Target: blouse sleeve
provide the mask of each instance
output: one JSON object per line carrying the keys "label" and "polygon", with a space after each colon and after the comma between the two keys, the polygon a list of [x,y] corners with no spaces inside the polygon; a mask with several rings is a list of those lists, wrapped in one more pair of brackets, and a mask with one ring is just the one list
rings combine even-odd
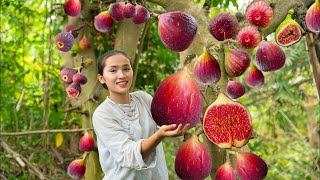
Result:
{"label": "blouse sleeve", "polygon": [[100,143],[103,143],[103,145],[110,153],[113,158],[118,162],[120,166],[124,167],[131,168],[138,170],[147,169],[155,167],[155,157],[151,162],[146,164],[142,157],[141,152],[141,144],[144,139],[140,139],[138,142],[134,141],[118,123],[117,121],[110,118],[106,117],[105,113],[101,112],[95,112],[93,116],[93,126],[98,139]]}

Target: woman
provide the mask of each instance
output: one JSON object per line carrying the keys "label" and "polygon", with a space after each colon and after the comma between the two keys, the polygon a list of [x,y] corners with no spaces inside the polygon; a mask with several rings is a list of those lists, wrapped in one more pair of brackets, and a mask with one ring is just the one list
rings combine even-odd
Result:
{"label": "woman", "polygon": [[133,73],[129,58],[124,52],[113,50],[104,54],[99,58],[98,67],[98,79],[103,86],[109,91],[109,96],[98,106],[93,115],[93,124],[94,130],[97,136],[97,140],[100,162],[105,175],[103,179],[108,180],[134,179],[141,180],[155,179],[163,180],[168,179],[168,175],[163,148],[161,142],[166,137],[174,137],[183,135],[188,129],[189,125],[183,126],[174,124],[157,127],[153,119],[150,111],[152,96],[142,91],[129,93],[133,77]]}

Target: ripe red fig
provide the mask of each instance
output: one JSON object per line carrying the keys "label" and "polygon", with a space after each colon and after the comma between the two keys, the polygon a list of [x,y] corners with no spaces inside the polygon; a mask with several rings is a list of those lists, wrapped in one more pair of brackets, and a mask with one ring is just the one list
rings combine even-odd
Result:
{"label": "ripe red fig", "polygon": [[238,102],[230,100],[225,94],[219,93],[217,98],[207,109],[204,116],[203,125],[204,132],[210,141],[214,143],[221,148],[241,147],[245,145],[249,140],[251,136],[252,128],[251,121],[251,117],[249,111],[243,105]]}
{"label": "ripe red fig", "polygon": [[166,78],[165,80],[161,82],[154,95],[151,106],[151,112],[156,124],[160,126],[164,125],[175,124],[185,124],[189,123],[191,125],[188,127],[194,127],[200,118],[202,107],[202,97],[195,82],[192,79],[189,74],[187,67],[182,68],[182,69]]}
{"label": "ripe red fig", "polygon": [[95,146],[94,139],[86,130],[85,133],[80,139],[79,146],[80,151],[89,152],[93,150]]}
{"label": "ripe red fig", "polygon": [[253,65],[249,67],[248,70],[245,80],[246,84],[250,87],[252,88],[259,87],[264,83],[264,76],[262,72],[260,70],[256,68],[257,67]]}
{"label": "ripe red fig", "polygon": [[221,72],[219,64],[215,58],[208,52],[206,48],[204,48],[203,54],[197,59],[194,65],[194,71],[193,69],[194,75],[194,76],[197,82],[203,85],[209,85],[215,83],[216,83],[220,80],[221,74]]}
{"label": "ripe red fig", "polygon": [[227,85],[227,95],[232,99],[236,99],[244,95],[245,93],[245,88],[243,84],[237,81],[229,81]]}
{"label": "ripe red fig", "polygon": [[68,32],[63,32],[59,33],[56,37],[55,42],[56,40],[56,47],[61,51],[66,52],[70,50],[74,44],[74,38],[72,34]]}
{"label": "ripe red fig", "polygon": [[81,4],[80,0],[67,0],[67,1],[64,5],[64,10],[67,15],[72,16],[77,16],[81,11]]}
{"label": "ripe red fig", "polygon": [[265,161],[258,156],[252,153],[246,152],[237,152],[236,155],[237,160],[236,161],[236,169],[239,176],[241,180],[260,180],[264,179],[267,174],[268,170],[267,163],[266,165]]}
{"label": "ripe red fig", "polygon": [[225,48],[225,69],[228,74],[232,77],[236,77],[240,76],[246,71],[250,64],[250,56],[246,51],[239,49],[233,49]]}
{"label": "ripe red fig", "polygon": [[82,50],[90,50],[92,47],[91,41],[88,39],[86,35],[82,36],[84,37],[79,41],[79,48]]}
{"label": "ripe red fig", "polygon": [[215,180],[236,180],[236,175],[234,170],[230,164],[231,163],[227,162],[226,163],[220,166],[217,171],[215,176]]}
{"label": "ripe red fig", "polygon": [[315,0],[315,2],[311,5],[307,11],[306,16],[306,23],[309,30],[316,33],[316,32],[320,32],[320,0]]}
{"label": "ripe red fig", "polygon": [[291,9],[288,14],[285,20],[280,24],[276,30],[275,35],[275,39],[277,43],[277,44],[287,47],[299,41],[302,35],[301,29],[302,29],[300,25],[294,20],[291,17],[295,10]]}
{"label": "ripe red fig", "polygon": [[273,15],[273,11],[269,4],[263,1],[256,1],[249,5],[249,6],[246,11],[246,17],[248,21],[252,24],[262,28],[268,26],[270,23],[272,19]]}
{"label": "ripe red fig", "polygon": [[251,26],[247,26],[243,28],[239,31],[239,32],[237,37],[238,41],[243,47],[248,48],[254,48],[258,45],[261,40],[261,36],[259,32],[255,27]]}
{"label": "ripe red fig", "polygon": [[136,16],[133,17],[132,20],[135,24],[140,24],[144,23],[148,21],[150,17],[150,14],[148,10],[144,7],[140,5],[137,5],[135,6],[136,10]]}
{"label": "ripe red fig", "polygon": [[68,95],[68,97],[72,98],[76,98],[80,95],[81,91],[81,86],[78,84],[73,82],[73,83],[70,84],[66,89],[66,91]]}
{"label": "ripe red fig", "polygon": [[191,44],[196,34],[197,30],[197,23],[196,19],[192,16],[183,12],[177,11],[173,11],[175,12],[170,12],[159,15],[159,19],[158,30],[160,38],[163,43],[168,49],[179,52],[183,51],[188,48]]}
{"label": "ripe red fig", "polygon": [[80,179],[84,176],[86,168],[85,167],[85,163],[83,159],[77,159],[73,161],[69,164],[69,165],[67,169],[68,175],[74,179]]}
{"label": "ripe red fig", "polygon": [[115,20],[117,21],[121,21],[124,20],[123,12],[124,6],[125,8],[125,3],[123,2],[117,2],[113,4],[112,4],[109,9],[110,16]]}
{"label": "ripe red fig", "polygon": [[60,76],[63,82],[67,84],[71,84],[73,82],[72,78],[73,80],[73,76],[78,72],[76,70],[72,68],[64,67],[65,68],[61,69],[60,74]]}
{"label": "ripe red fig", "polygon": [[66,26],[65,31],[71,33],[75,39],[76,37],[77,39],[79,32],[78,31],[74,31],[76,28],[74,25],[70,24]]}
{"label": "ripe red fig", "polygon": [[83,74],[82,74],[79,72],[75,74],[72,78],[73,82],[75,82],[75,83],[83,85],[87,83],[87,77]]}
{"label": "ripe red fig", "polygon": [[114,21],[112,17],[110,15],[108,11],[103,11],[105,12],[102,12],[96,16],[95,15],[94,21],[94,25],[97,30],[104,33],[111,31],[112,27],[113,27]]}
{"label": "ripe red fig", "polygon": [[277,70],[283,67],[285,63],[285,54],[283,50],[277,45],[270,42],[265,41],[261,41],[259,45],[256,54],[256,64],[259,70],[267,72]]}
{"label": "ripe red fig", "polygon": [[212,165],[212,163],[210,155],[208,151],[204,145],[198,141],[198,139],[196,135],[192,135],[190,138],[181,145],[176,155],[175,164],[175,170],[179,178],[183,179],[184,180],[202,180],[209,176],[211,171]]}
{"label": "ripe red fig", "polygon": [[128,19],[133,17],[137,15],[136,9],[134,5],[130,3],[127,3],[124,7],[123,12],[123,16]]}
{"label": "ripe red fig", "polygon": [[210,22],[210,32],[217,40],[222,41],[226,39],[229,39],[234,37],[235,35],[239,30],[239,25],[237,20],[236,17],[226,12],[216,14]]}

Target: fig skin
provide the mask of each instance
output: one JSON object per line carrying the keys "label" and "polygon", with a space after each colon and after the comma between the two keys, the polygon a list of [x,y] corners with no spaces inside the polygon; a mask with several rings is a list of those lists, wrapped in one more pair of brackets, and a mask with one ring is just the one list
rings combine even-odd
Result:
{"label": "fig skin", "polygon": [[106,11],[99,13],[96,17],[95,15],[94,21],[94,25],[97,30],[104,33],[109,32],[111,31],[113,26],[114,22],[113,18],[111,17],[108,11]]}
{"label": "fig skin", "polygon": [[86,168],[85,167],[85,163],[83,159],[77,159],[73,161],[69,164],[69,165],[67,169],[67,171],[68,175],[74,179],[80,179],[84,176]]}
{"label": "fig skin", "polygon": [[309,30],[316,33],[319,32],[320,32],[320,0],[315,0],[315,2],[311,5],[307,11],[306,16],[306,24]]}
{"label": "fig skin", "polygon": [[266,72],[275,71],[283,67],[285,63],[285,59],[286,59],[284,51],[277,45],[273,43],[265,41],[261,41],[259,45],[256,54],[256,64],[259,70]]}
{"label": "fig skin", "polygon": [[123,2],[117,2],[113,4],[109,7],[109,12],[111,17],[115,20],[119,22],[120,21],[124,20],[123,12],[125,5],[125,3]]}
{"label": "fig skin", "polygon": [[259,32],[255,27],[251,26],[247,26],[243,28],[239,31],[237,38],[239,43],[240,44],[246,48],[254,48],[258,45],[261,40],[261,36]]}
{"label": "fig skin", "polygon": [[70,84],[66,89],[66,90],[68,97],[72,98],[76,98],[80,95],[81,91],[81,87],[78,83],[74,83],[74,82]]}
{"label": "fig skin", "polygon": [[198,139],[196,135],[192,135],[191,137],[180,146],[176,155],[175,164],[175,170],[179,178],[183,179],[184,180],[202,180],[209,176],[211,171],[212,166],[212,162],[210,154],[204,145],[198,141]]}
{"label": "fig skin", "polygon": [[232,77],[236,77],[240,76],[246,71],[250,64],[250,56],[245,50],[237,49],[233,49],[225,48],[225,69],[228,74]]}
{"label": "fig skin", "polygon": [[63,32],[59,33],[56,37],[55,42],[56,42],[56,46],[60,51],[67,52],[71,49],[74,44],[74,37],[71,33],[67,32]]}
{"label": "fig skin", "polygon": [[77,16],[81,11],[81,4],[80,0],[68,0],[64,5],[64,10],[67,15],[72,16]]}
{"label": "fig skin", "polygon": [[218,168],[215,176],[215,180],[236,180],[236,175],[234,170],[230,164],[231,163],[227,162],[226,163],[222,165]]}
{"label": "fig skin", "polygon": [[78,31],[74,31],[76,28],[74,25],[70,24],[66,26],[65,31],[70,33],[75,37],[73,38],[77,38],[79,34],[79,32]]}
{"label": "fig skin", "polygon": [[137,15],[136,9],[134,5],[130,3],[127,3],[124,7],[123,12],[123,16],[128,19],[133,17]]}
{"label": "fig skin", "polygon": [[237,152],[236,155],[237,160],[236,161],[236,168],[238,175],[239,176],[241,180],[260,180],[264,179],[267,174],[268,170],[267,163],[266,165],[265,161],[258,156],[252,153],[246,152]]}
{"label": "fig skin", "polygon": [[136,16],[132,17],[132,21],[136,24],[140,24],[144,23],[148,21],[150,17],[150,14],[148,10],[144,7],[140,5],[137,5],[135,6],[136,10]]}
{"label": "fig skin", "polygon": [[164,125],[177,124],[177,125],[181,123],[183,126],[188,123],[190,124],[190,128],[194,127],[200,119],[202,108],[202,97],[200,92],[196,84],[190,76],[187,67],[183,67],[182,69],[171,75],[161,82],[154,95],[151,105],[151,110],[152,116],[157,125],[161,126]]}
{"label": "fig skin", "polygon": [[217,60],[208,52],[206,48],[204,48],[203,53],[196,61],[194,65],[194,71],[193,69],[194,75],[194,76],[197,82],[203,85],[209,85],[215,83],[216,83],[220,80],[221,76],[221,72],[219,64]]}
{"label": "fig skin", "polygon": [[77,72],[72,78],[73,82],[83,85],[87,83],[87,77],[83,74],[79,72]]}
{"label": "fig skin", "polygon": [[203,129],[205,134],[209,140],[221,148],[228,148],[237,147],[239,148],[247,144],[251,136],[252,130],[251,117],[249,111],[241,104],[228,98],[224,93],[219,93],[217,98],[207,109],[204,116],[203,121]]}
{"label": "fig skin", "polygon": [[217,40],[222,41],[226,39],[229,39],[234,37],[239,30],[239,25],[237,20],[236,17],[226,12],[216,14],[210,22],[210,32]]}
{"label": "fig skin", "polygon": [[84,37],[79,41],[79,48],[82,50],[90,50],[92,47],[91,41],[88,39],[86,35],[82,36]]}
{"label": "fig skin", "polygon": [[262,86],[264,83],[264,77],[263,73],[255,66],[253,65],[249,67],[248,70],[245,80],[246,84],[251,88],[254,88]]}
{"label": "fig skin", "polygon": [[239,98],[245,94],[245,88],[243,84],[237,81],[229,81],[227,85],[227,94],[231,99],[235,99]]}
{"label": "fig skin", "polygon": [[293,9],[291,9],[288,14],[285,20],[280,24],[276,30],[275,35],[275,39],[278,45],[284,46],[287,47],[292,45],[300,40],[302,36],[301,26],[294,20],[291,17],[294,12]]}
{"label": "fig skin", "polygon": [[270,5],[263,1],[256,1],[249,5],[246,11],[246,17],[250,24],[263,28],[269,25],[272,20],[273,16],[273,11]]}
{"label": "fig skin", "polygon": [[89,152],[93,150],[95,146],[94,139],[86,130],[85,133],[80,139],[79,143],[79,147],[80,151],[87,152]]}
{"label": "fig skin", "polygon": [[187,49],[191,44],[197,32],[197,23],[196,19],[192,16],[186,13],[178,11],[173,11],[175,12],[170,12],[162,14],[158,16],[159,20],[158,27],[158,32],[161,40],[165,47],[173,51],[180,52],[181,52]]}
{"label": "fig skin", "polygon": [[73,81],[73,77],[77,72],[76,70],[72,68],[65,67],[61,69],[60,73],[60,77],[63,82],[67,84],[71,84]]}

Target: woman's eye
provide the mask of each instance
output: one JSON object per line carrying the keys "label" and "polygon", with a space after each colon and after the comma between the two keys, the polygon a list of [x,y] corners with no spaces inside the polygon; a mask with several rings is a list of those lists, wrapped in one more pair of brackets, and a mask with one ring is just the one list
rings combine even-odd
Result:
{"label": "woman's eye", "polygon": [[126,68],[123,70],[128,71],[130,70],[130,68]]}
{"label": "woman's eye", "polygon": [[116,72],[116,70],[110,70],[110,72]]}

